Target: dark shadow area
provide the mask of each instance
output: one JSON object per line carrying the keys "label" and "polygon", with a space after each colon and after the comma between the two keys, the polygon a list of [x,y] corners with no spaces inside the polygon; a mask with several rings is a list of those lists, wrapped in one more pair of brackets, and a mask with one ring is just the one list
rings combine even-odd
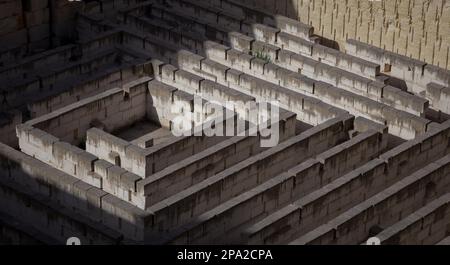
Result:
{"label": "dark shadow area", "polygon": [[394,77],[388,74],[390,73],[388,72],[384,73],[380,73],[380,75],[379,76],[383,78],[385,84],[388,85],[395,87],[404,91],[408,91],[408,87],[405,81],[395,77]]}
{"label": "dark shadow area", "polygon": [[141,138],[149,138],[154,140],[154,144],[159,144],[165,138],[170,135],[170,130],[167,128],[163,128],[156,123],[148,119],[143,119],[131,125],[112,132],[111,134],[120,138],[126,141],[132,142],[140,139]]}
{"label": "dark shadow area", "polygon": [[[0,219],[3,229],[0,230],[0,244],[40,244],[65,245],[68,237],[78,237],[84,245],[89,244],[121,244],[125,242],[130,243],[137,243],[124,238],[121,231],[129,230],[135,225],[101,208],[101,202],[107,194],[95,188],[88,188],[80,181],[29,157],[0,143],[0,203],[2,211]],[[41,165],[40,170],[29,170],[32,165]],[[66,189],[74,191],[78,189],[74,194],[60,188],[65,186]],[[86,196],[90,197],[93,200],[86,200]],[[60,183],[54,183],[59,179]]]}
{"label": "dark shadow area", "polygon": [[326,37],[316,35],[312,38],[315,38],[315,43],[317,43],[330,48],[337,50],[341,50],[340,46],[338,42],[334,40],[326,38]]}
{"label": "dark shadow area", "polygon": [[407,141],[399,137],[395,136],[389,133],[388,138],[387,150],[390,150],[406,142]]}
{"label": "dark shadow area", "polygon": [[301,121],[297,120],[296,123],[296,135],[298,135],[313,127],[312,125],[305,123]]}
{"label": "dark shadow area", "polygon": [[426,110],[425,117],[426,118],[434,122],[438,123],[442,123],[448,121],[446,120],[450,120],[450,115],[442,112],[443,111],[440,111],[434,110],[430,108]]}
{"label": "dark shadow area", "polygon": [[[240,32],[251,37],[255,35],[252,25],[256,23],[276,26],[275,14],[297,19],[296,5],[294,0],[274,0],[262,1],[254,0],[232,1],[219,0],[201,1],[181,0],[123,1],[125,6],[113,5],[116,1],[104,0],[76,3],[71,11],[77,14],[69,21],[51,21],[50,36],[47,40],[47,50],[44,55],[50,58],[25,58],[25,63],[15,66],[12,62],[0,61],[4,65],[0,70],[1,91],[8,110],[19,109],[24,119],[11,124],[11,133],[15,134],[14,125],[43,115],[111,88],[143,75],[154,76],[148,63],[152,58],[180,67],[178,60],[180,50],[187,50],[202,56],[207,54],[205,42],[212,41],[231,47],[230,32]],[[0,194],[4,198],[2,211],[13,207],[9,213],[44,234],[51,235],[54,240],[63,244],[68,237],[77,236],[85,242],[100,244],[121,244],[125,238],[140,237],[141,243],[145,241],[145,231],[113,213],[113,209],[106,209],[102,196],[112,196],[95,189],[98,198],[90,198],[80,189],[78,197],[60,188],[60,180],[36,173],[34,168],[38,166],[55,174],[62,173],[22,153],[5,149],[0,157],[2,181],[0,185],[5,191]],[[156,130],[157,126],[141,120],[128,127],[112,131],[113,134],[127,140],[134,140]],[[267,58],[268,49],[257,48],[253,41],[249,47],[248,53],[264,61],[275,60],[277,55]],[[83,145],[87,131],[75,128],[66,142]],[[339,45],[334,41],[316,36],[314,42],[339,50]],[[298,121],[294,130],[297,135],[312,127],[308,124]],[[66,179],[72,180],[71,187],[82,186],[83,182],[67,175]],[[26,56],[31,55],[30,45],[26,45]],[[52,4],[49,17],[54,18],[55,12]],[[17,203],[6,194],[16,194]],[[23,0],[25,12],[30,1]],[[58,34],[65,26],[68,34]],[[101,127],[101,125],[90,123],[90,127]],[[49,243],[53,240],[42,239],[43,243]],[[59,226],[51,220],[61,220]],[[148,221],[143,226],[154,226]],[[33,195],[32,190],[42,194]],[[21,214],[31,214],[24,218]],[[122,164],[119,159],[115,165]],[[60,138],[66,137],[61,132]],[[31,229],[24,226],[23,230]]]}

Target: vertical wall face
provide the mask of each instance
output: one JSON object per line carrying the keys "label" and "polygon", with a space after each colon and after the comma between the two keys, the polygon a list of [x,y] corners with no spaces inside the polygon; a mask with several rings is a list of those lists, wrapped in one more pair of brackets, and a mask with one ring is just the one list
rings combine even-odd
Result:
{"label": "vertical wall face", "polygon": [[10,0],[8,1],[3,1],[0,5],[0,36],[2,40],[6,40],[5,45],[10,46],[15,46],[11,43],[14,39],[19,44],[26,42],[26,31],[23,31],[23,16],[22,9],[23,11],[22,1]]}
{"label": "vertical wall face", "polygon": [[[32,53],[40,51],[63,44],[74,37],[75,29],[75,15],[78,9],[81,7],[80,2],[64,0],[7,0],[0,2],[0,37],[2,40],[2,44],[0,48],[0,62],[14,60],[14,56],[25,53]],[[6,52],[15,49],[16,53],[10,53]]]}
{"label": "vertical wall face", "polygon": [[[335,42],[341,49],[345,49],[345,40],[350,39],[356,39],[382,48],[445,68],[450,69],[450,1],[446,0],[303,0],[227,0],[234,2],[242,3],[275,14],[285,15],[311,25],[315,27],[315,33]],[[73,37],[75,12],[83,6],[78,2],[70,2],[66,0],[8,0],[0,2],[0,37],[5,40],[7,45],[3,49],[7,50],[19,47],[29,51],[50,47],[52,43],[57,45]]]}
{"label": "vertical wall face", "polygon": [[356,39],[382,48],[445,68],[450,69],[450,1],[446,0],[360,0],[266,0],[262,1],[252,0],[231,0],[264,10],[298,19],[303,22],[312,25],[315,29],[315,34],[321,35],[330,40],[337,42],[341,49],[345,49],[345,39]]}

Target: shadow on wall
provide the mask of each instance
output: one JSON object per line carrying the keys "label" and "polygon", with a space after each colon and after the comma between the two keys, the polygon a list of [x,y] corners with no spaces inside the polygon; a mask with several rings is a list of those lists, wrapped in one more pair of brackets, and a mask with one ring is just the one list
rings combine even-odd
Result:
{"label": "shadow on wall", "polygon": [[[73,237],[78,237],[83,245],[133,244],[144,241],[144,224],[146,217],[151,219],[151,215],[146,216],[137,208],[133,210],[135,215],[128,216],[115,214],[121,211],[120,200],[94,187],[89,187],[84,183],[20,152],[0,143],[0,206],[2,210],[0,214],[0,244],[17,245],[36,245],[40,244],[53,245],[65,245],[68,238]],[[134,221],[142,222],[138,226]]]}
{"label": "shadow on wall", "polygon": [[[231,0],[231,2],[241,3],[245,5],[249,6],[255,9],[272,15],[282,15],[293,19],[298,20],[304,23],[309,23],[307,18],[300,18],[299,5],[300,0],[242,0],[238,1],[234,0]],[[340,50],[340,46],[338,42],[332,39],[323,36],[313,35],[318,38],[318,43],[325,46],[335,49]],[[310,0],[310,8],[315,8],[314,0]],[[257,23],[263,23],[262,22]]]}
{"label": "shadow on wall", "polygon": [[[113,209],[115,200],[120,200],[99,190],[93,195],[106,196],[111,200],[110,209],[104,209],[106,199],[92,200],[85,197],[77,197],[70,193],[63,190],[59,185],[64,185],[64,180],[52,180],[49,175],[45,176],[37,176],[39,172],[34,172],[34,164],[40,164],[44,169],[48,167],[25,154],[0,146],[0,168],[0,177],[4,177],[5,182],[0,182],[0,207],[13,215],[23,220],[30,220],[32,224],[48,235],[53,235],[56,242],[63,243],[64,239],[70,236],[77,236],[90,243],[103,243],[107,244],[122,243],[123,237],[143,241],[145,233],[145,224],[136,225],[119,216],[120,209]],[[170,12],[164,13],[159,18],[156,5],[145,10],[145,14],[139,12],[140,17],[133,14],[127,15],[125,23],[136,27],[143,32],[123,34],[117,31],[108,33],[109,27],[99,27],[96,37],[101,41],[97,41],[77,43],[77,47],[85,53],[100,51],[126,43],[131,46],[139,47],[138,52],[147,51],[167,63],[177,64],[177,52],[183,49],[189,50],[204,55],[203,43],[208,40],[224,44],[228,46],[230,42],[229,34],[232,30],[221,31],[212,27],[204,28],[178,16],[171,17]],[[294,0],[243,0],[231,2],[243,4],[249,8],[245,8],[245,17],[252,17],[252,23],[259,23],[264,24],[276,14],[296,18],[297,10]],[[62,202],[58,205],[67,205],[67,216],[60,215],[62,211],[56,209],[50,210],[51,206],[42,204],[33,201],[33,196],[8,187],[8,183],[14,180],[25,185],[24,191],[28,190],[27,185],[32,190],[37,190],[41,193],[40,197]],[[97,221],[101,220],[99,226],[92,229],[86,223],[94,225],[91,221],[82,220],[75,224],[71,223],[70,214],[92,217]],[[84,130],[75,132],[74,143],[78,143],[85,134]],[[168,7],[171,1],[161,0],[153,0],[161,6]],[[70,187],[75,187],[78,182],[83,189],[82,182],[67,176],[67,180],[73,181]],[[166,42],[152,39],[151,35],[157,35]],[[223,2],[216,0],[205,1],[205,6],[212,3]],[[258,57],[266,58],[264,54],[252,54]],[[77,54],[78,49],[73,49],[70,53]],[[101,208],[94,205],[101,200]],[[143,222],[150,221],[146,215]],[[251,9],[260,10],[256,13]],[[38,69],[31,69],[31,73]],[[97,234],[99,230],[105,232]],[[50,88],[44,87],[44,91]],[[90,29],[95,31],[94,27]]]}

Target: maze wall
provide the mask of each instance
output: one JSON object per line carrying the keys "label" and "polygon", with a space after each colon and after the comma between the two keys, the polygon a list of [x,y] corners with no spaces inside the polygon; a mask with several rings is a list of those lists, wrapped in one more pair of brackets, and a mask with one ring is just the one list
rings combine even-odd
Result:
{"label": "maze wall", "polygon": [[229,0],[234,2],[243,3],[254,8],[285,15],[311,25],[315,28],[315,33],[337,43],[341,49],[345,49],[345,43],[347,39],[356,39],[390,51],[427,62],[450,70],[450,1],[446,0],[321,0],[239,0]]}
{"label": "maze wall", "polygon": [[[68,236],[77,236],[86,244],[361,244],[376,235],[385,244],[450,244],[450,71],[426,61],[413,59],[394,49],[403,42],[394,40],[395,47],[383,49],[376,43],[363,39],[365,26],[372,27],[370,37],[375,39],[384,26],[361,22],[355,29],[347,26],[356,18],[372,19],[363,10],[375,11],[378,5],[393,12],[375,16],[374,21],[398,13],[399,22],[408,15],[402,2],[374,2],[354,1],[297,1],[171,0],[101,0],[78,2],[80,12],[76,18],[76,42],[32,54],[9,50],[1,54],[5,63],[0,69],[0,242],[12,244],[62,244]],[[269,127],[254,129],[258,122],[250,113],[263,105],[280,106],[278,116],[265,121]],[[28,1],[20,1],[27,10],[52,10],[59,1],[36,1],[32,7]],[[194,117],[188,122],[182,137],[173,133],[180,125],[176,119]],[[299,7],[308,14],[300,16],[312,25],[293,19]],[[279,139],[278,144],[267,146],[262,143],[273,136]],[[429,11],[439,1],[427,1]],[[412,11],[420,2],[408,1]],[[440,27],[436,35],[448,36]],[[422,13],[428,24],[435,21]],[[342,9],[345,24],[339,23]]]}

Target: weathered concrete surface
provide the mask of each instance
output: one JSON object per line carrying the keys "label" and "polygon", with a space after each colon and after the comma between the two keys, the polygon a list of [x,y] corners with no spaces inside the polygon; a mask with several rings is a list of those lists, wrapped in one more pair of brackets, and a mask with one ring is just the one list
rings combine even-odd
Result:
{"label": "weathered concrete surface", "polygon": [[[21,151],[0,144],[0,194],[1,198],[0,224],[5,224],[4,235],[9,243],[62,243],[67,235],[74,234],[93,244],[136,243],[204,244],[209,243],[277,244],[282,243],[323,244],[359,244],[375,233],[391,244],[417,242],[421,244],[445,243],[449,225],[437,217],[447,216],[449,184],[450,73],[448,69],[447,19],[444,15],[448,8],[445,1],[331,1],[177,0],[123,1],[111,0],[70,2],[40,0],[20,2],[2,1],[0,15],[0,38],[10,41],[8,47],[0,47],[0,140]],[[279,145],[272,147],[262,147],[263,134],[247,135],[255,121],[247,116],[246,104],[263,105],[280,106],[280,119],[270,123],[270,127],[279,129]],[[188,131],[195,135],[177,137],[171,133],[176,118],[197,117]],[[209,125],[207,118],[215,120],[206,133],[233,122],[232,131],[246,133],[240,136],[208,136],[203,129]],[[211,104],[218,110],[226,110],[228,101],[238,102],[224,118],[209,108],[197,108],[199,104]],[[80,11],[74,31],[73,11]],[[78,40],[62,47],[73,37]]]}
{"label": "weathered concrete surface", "polygon": [[[315,33],[337,43],[341,49],[345,49],[345,43],[347,39],[357,39],[384,49],[421,60],[450,70],[450,19],[448,15],[450,11],[450,2],[443,0],[435,0],[431,1],[423,0],[416,1],[400,0],[363,1],[357,0],[346,1],[340,0],[327,1],[297,0],[267,0],[263,1],[247,0],[227,0],[236,4],[244,4],[249,7],[286,16],[297,19],[304,23],[314,27]],[[218,5],[219,1],[211,0]],[[241,9],[237,9],[241,12],[246,13]]]}

